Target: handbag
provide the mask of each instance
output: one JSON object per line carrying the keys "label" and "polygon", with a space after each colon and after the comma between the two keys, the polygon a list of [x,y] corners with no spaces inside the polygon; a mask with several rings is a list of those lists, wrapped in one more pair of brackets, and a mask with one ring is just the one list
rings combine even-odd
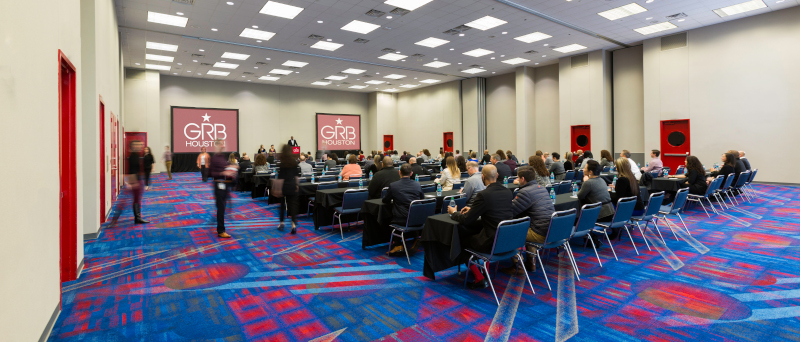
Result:
{"label": "handbag", "polygon": [[272,179],[271,182],[271,195],[276,198],[282,198],[283,196],[283,190],[284,180],[282,179]]}

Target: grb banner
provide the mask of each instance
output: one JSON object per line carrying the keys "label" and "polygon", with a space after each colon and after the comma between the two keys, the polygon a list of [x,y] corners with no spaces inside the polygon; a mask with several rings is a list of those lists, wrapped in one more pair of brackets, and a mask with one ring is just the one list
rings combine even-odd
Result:
{"label": "grb banner", "polygon": [[224,147],[223,151],[228,152],[238,151],[238,109],[220,109],[176,107],[172,106],[172,144],[174,153],[195,153],[200,151],[202,147],[206,147],[209,153],[213,151],[213,142],[218,139],[223,141]]}
{"label": "grb banner", "polygon": [[322,151],[331,150],[357,150],[361,149],[360,136],[360,115],[354,115],[326,114],[317,113],[317,149]]}

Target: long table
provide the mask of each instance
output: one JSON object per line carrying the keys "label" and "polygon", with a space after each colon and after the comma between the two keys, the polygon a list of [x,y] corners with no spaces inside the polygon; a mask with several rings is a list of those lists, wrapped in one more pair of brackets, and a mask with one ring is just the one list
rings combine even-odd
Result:
{"label": "long table", "polygon": [[[440,214],[432,216],[427,219],[422,232],[422,237],[421,241],[424,249],[424,256],[423,275],[431,279],[435,279],[435,273],[465,263],[468,259],[468,255],[463,251],[459,234],[459,223],[451,219],[449,214]],[[556,196],[555,210],[560,211],[571,209],[571,208],[580,209],[580,201],[576,198],[572,198],[570,194],[562,194]]]}

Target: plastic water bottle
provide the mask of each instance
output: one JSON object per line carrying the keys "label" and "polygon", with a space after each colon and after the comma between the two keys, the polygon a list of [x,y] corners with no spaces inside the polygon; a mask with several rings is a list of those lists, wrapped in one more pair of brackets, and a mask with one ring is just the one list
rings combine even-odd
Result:
{"label": "plastic water bottle", "polygon": [[341,173],[338,178],[338,182],[342,183],[341,182],[343,181]]}
{"label": "plastic water bottle", "polygon": [[327,173],[328,169],[327,165],[325,165],[324,170],[325,173]]}
{"label": "plastic water bottle", "polygon": [[617,181],[617,176],[615,176],[612,182],[613,187],[612,188],[612,192],[616,192],[615,188]]}
{"label": "plastic water bottle", "polygon": [[437,197],[442,196],[442,188],[441,184],[437,184]]}
{"label": "plastic water bottle", "polygon": [[649,163],[646,163],[646,167],[649,167]]}
{"label": "plastic water bottle", "polygon": [[417,175],[419,174],[415,175],[415,181],[418,182],[419,182],[419,175]]}
{"label": "plastic water bottle", "polygon": [[508,187],[508,177],[504,177],[504,179],[503,183],[505,187]]}
{"label": "plastic water bottle", "polygon": [[550,197],[553,204],[555,204],[556,200],[556,195],[554,189],[551,189],[550,192]]}
{"label": "plastic water bottle", "polygon": [[551,173],[550,176],[550,181],[552,185],[555,181],[554,177],[554,173]]}
{"label": "plastic water bottle", "polygon": [[663,173],[663,176],[666,177],[668,176],[668,170],[664,169],[662,169]]}
{"label": "plastic water bottle", "polygon": [[578,189],[578,187],[576,183],[573,183],[572,190],[572,197],[577,197]]}
{"label": "plastic water bottle", "polygon": [[316,174],[312,173],[311,178],[311,183],[315,183],[315,175]]}
{"label": "plastic water bottle", "polygon": [[371,170],[369,173],[369,180],[371,181],[373,177],[373,174]]}
{"label": "plastic water bottle", "polygon": [[451,201],[449,203],[449,207],[451,207],[455,209],[456,207],[457,209],[457,205],[454,199],[451,198]]}
{"label": "plastic water bottle", "polygon": [[363,178],[359,178],[359,189],[363,189]]}

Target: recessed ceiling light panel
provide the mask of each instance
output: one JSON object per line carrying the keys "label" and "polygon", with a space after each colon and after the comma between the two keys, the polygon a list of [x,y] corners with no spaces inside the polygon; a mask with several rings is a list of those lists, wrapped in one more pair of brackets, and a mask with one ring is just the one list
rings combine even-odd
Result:
{"label": "recessed ceiling light panel", "polygon": [[417,45],[425,46],[427,47],[434,48],[440,46],[449,42],[448,40],[445,40],[433,37],[431,37],[415,43]]}
{"label": "recessed ceiling light panel", "polygon": [[448,63],[439,61],[433,61],[435,62],[428,63],[423,65],[423,66],[435,68],[440,68],[451,64],[452,63]]}
{"label": "recessed ceiling light panel", "polygon": [[213,67],[231,69],[235,69],[239,66],[238,64],[226,63],[220,62],[216,62]]}
{"label": "recessed ceiling light panel", "polygon": [[326,86],[331,84],[333,82],[327,82],[319,81],[318,81],[310,83],[313,85]]}
{"label": "recessed ceiling light panel", "polygon": [[397,61],[408,57],[408,56],[395,53],[389,53],[379,57],[377,58],[384,59],[393,61]]}
{"label": "recessed ceiling light panel", "polygon": [[309,64],[305,62],[293,61],[289,60],[282,64],[284,66],[290,67],[294,67],[301,68]]}
{"label": "recessed ceiling light panel", "polygon": [[161,50],[163,51],[176,52],[178,48],[178,45],[165,44],[161,43],[151,42],[147,41],[149,42],[146,42],[146,48],[149,49]]}
{"label": "recessed ceiling light panel", "polygon": [[394,88],[390,89],[382,90],[385,92],[396,92],[399,90],[397,89]]}
{"label": "recessed ceiling light panel", "polygon": [[146,59],[151,60],[166,62],[173,62],[174,58],[175,57],[169,56],[158,55],[152,54],[146,54]]}
{"label": "recessed ceiling light panel", "polygon": [[440,82],[440,80],[432,79],[428,79],[420,81],[422,83],[426,83],[430,84]]}
{"label": "recessed ceiling light panel", "polygon": [[434,0],[386,0],[385,4],[393,6],[402,8],[407,10],[412,11]]}
{"label": "recessed ceiling light panel", "polygon": [[148,14],[148,21],[150,22],[168,25],[182,27],[186,27],[187,21],[188,23],[188,18],[149,11]]}
{"label": "recessed ceiling light panel", "polygon": [[615,20],[629,16],[647,11],[645,8],[635,3],[632,3],[612,9],[597,14],[609,20]]}
{"label": "recessed ceiling light panel", "polygon": [[276,33],[271,32],[253,29],[245,28],[239,36],[242,37],[256,39],[265,41],[271,39]]}
{"label": "recessed ceiling light panel", "polygon": [[408,84],[404,85],[400,86],[400,87],[405,88],[413,88],[419,86],[418,84]]}
{"label": "recessed ceiling light panel", "polygon": [[580,50],[588,48],[584,46],[579,44],[570,44],[572,45],[563,46],[558,48],[554,48],[553,50],[564,53],[574,52]]}
{"label": "recessed ceiling light panel", "polygon": [[241,54],[229,52],[225,52],[221,57],[221,58],[241,60],[246,60],[251,56],[246,54]]}
{"label": "recessed ceiling light panel", "polygon": [[478,49],[472,50],[464,53],[462,54],[474,57],[480,57],[494,53],[494,51],[487,50],[485,49],[480,48]]}
{"label": "recessed ceiling light panel", "polygon": [[343,44],[334,43],[330,42],[323,41],[319,41],[311,46],[310,47],[312,48],[325,50],[330,51],[334,51],[343,46]]}
{"label": "recessed ceiling light panel", "polygon": [[268,1],[260,11],[260,13],[290,19],[294,19],[304,9],[299,7],[288,5],[274,1]]}
{"label": "recessed ceiling light panel", "polygon": [[512,59],[511,59],[503,61],[501,62],[513,65],[530,62],[530,60],[522,58],[514,58]]}
{"label": "recessed ceiling light panel", "polygon": [[344,76],[332,75],[327,77],[324,79],[333,80],[343,80],[347,78],[347,76]]}
{"label": "recessed ceiling light panel", "polygon": [[379,84],[386,83],[385,81],[373,80],[370,81],[364,82],[368,84],[372,84],[376,85]]}
{"label": "recessed ceiling light panel", "polygon": [[367,86],[353,85],[354,86],[350,86],[349,88],[356,89],[362,89],[367,88]]}
{"label": "recessed ceiling light panel", "polygon": [[211,70],[207,72],[208,75],[223,76],[227,76],[231,73],[227,72],[224,72],[212,70]]}
{"label": "recessed ceiling light panel", "polygon": [[678,27],[670,22],[665,22],[657,24],[648,26],[640,28],[633,30],[643,35],[646,35],[663,31],[673,29]]}
{"label": "recessed ceiling light panel", "polygon": [[484,31],[493,28],[507,23],[506,21],[490,16],[485,16],[485,17],[475,20],[464,25]]}
{"label": "recessed ceiling light panel", "polygon": [[514,38],[515,39],[526,43],[530,43],[542,40],[553,37],[549,35],[541,32],[535,32],[533,33]]}
{"label": "recessed ceiling light panel", "polygon": [[278,69],[274,69],[269,72],[270,74],[274,74],[289,75],[293,73],[293,71],[289,70]]}
{"label": "recessed ceiling light panel", "polygon": [[472,69],[468,69],[461,71],[465,73],[474,74],[479,73],[487,71],[486,70],[478,68],[470,68]]}
{"label": "recessed ceiling light panel", "polygon": [[168,71],[172,68],[169,66],[165,66],[153,64],[146,64],[146,68],[148,69],[159,70],[163,70]]}
{"label": "recessed ceiling light panel", "polygon": [[261,80],[276,81],[280,79],[280,77],[267,76],[263,76],[258,78]]}
{"label": "recessed ceiling light panel", "polygon": [[406,75],[392,74],[390,75],[384,76],[384,78],[395,79],[401,79],[407,77]]}
{"label": "recessed ceiling light panel", "polygon": [[745,2],[730,6],[714,10],[715,13],[721,17],[725,17],[742,13],[763,8],[767,7],[765,3],[761,0],[754,0]]}
{"label": "recessed ceiling light panel", "polygon": [[342,71],[343,73],[354,74],[360,74],[366,72],[366,70],[356,69],[351,68],[343,71]]}
{"label": "recessed ceiling light panel", "polygon": [[381,26],[357,20],[354,20],[340,29],[344,30],[364,34],[366,34],[373,31]]}

